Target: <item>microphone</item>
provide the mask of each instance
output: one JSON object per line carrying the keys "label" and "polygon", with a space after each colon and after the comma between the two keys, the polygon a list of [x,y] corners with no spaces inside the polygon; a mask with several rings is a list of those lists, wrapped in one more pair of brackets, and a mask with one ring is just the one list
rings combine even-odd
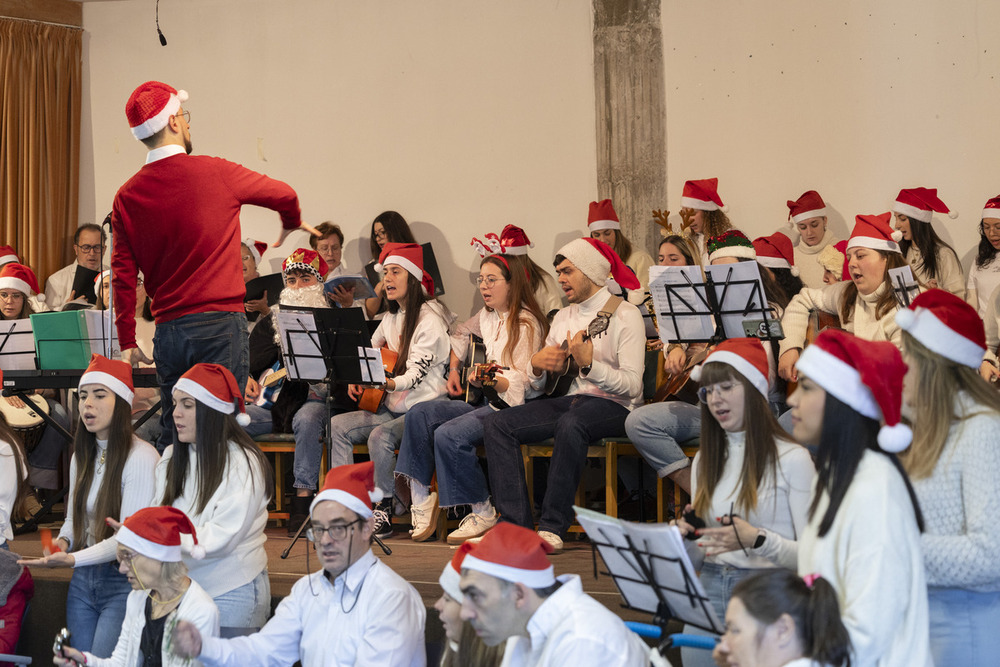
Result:
{"label": "microphone", "polygon": [[158,22],[158,8],[159,0],[156,0],[155,11],[155,19],[156,29],[158,34],[159,40],[162,46],[167,46],[167,41],[164,35],[160,29]]}

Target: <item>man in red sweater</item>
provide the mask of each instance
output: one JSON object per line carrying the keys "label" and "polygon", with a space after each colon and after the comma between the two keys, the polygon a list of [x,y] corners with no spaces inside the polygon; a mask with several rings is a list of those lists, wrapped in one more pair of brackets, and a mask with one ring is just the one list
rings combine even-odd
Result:
{"label": "man in red sweater", "polygon": [[[124,360],[133,364],[155,362],[162,398],[160,451],[173,440],[172,389],[178,377],[198,362],[218,363],[231,370],[242,387],[248,377],[248,337],[244,306],[245,287],[242,279],[240,209],[246,203],[278,211],[283,228],[275,246],[280,245],[290,232],[300,228],[318,236],[317,230],[301,222],[298,198],[291,186],[220,158],[192,155],[188,112],[180,106],[189,98],[186,92],[152,80],[135,88],[126,105],[126,113],[133,135],[149,149],[145,165],[117,191],[112,210],[113,249],[111,266],[116,322]],[[137,273],[142,272],[156,323],[153,360],[148,359],[135,343],[135,308]]]}

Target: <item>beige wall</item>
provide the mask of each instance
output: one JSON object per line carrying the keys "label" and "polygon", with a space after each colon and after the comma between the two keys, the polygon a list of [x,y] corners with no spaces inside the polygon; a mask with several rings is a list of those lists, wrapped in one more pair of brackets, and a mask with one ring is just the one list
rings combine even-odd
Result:
{"label": "beige wall", "polygon": [[1000,103],[1000,49],[993,34],[1000,23],[1000,4],[986,1],[920,2],[897,0],[833,2],[756,0],[752,2],[664,0],[662,14],[666,63],[668,184],[671,210],[677,211],[684,179],[719,176],[721,193],[735,224],[755,235],[769,233],[787,218],[786,200],[816,188],[834,209],[836,231],[846,236],[857,214],[886,212],[900,187],[937,187],[944,202],[961,213],[957,221],[937,216],[932,223],[940,235],[953,244],[968,269],[983,203],[1000,191],[997,171],[1000,140],[994,111]]}
{"label": "beige wall", "polygon": [[[130,136],[122,109],[133,87],[148,79],[159,79],[188,90],[193,141],[197,152],[222,156],[290,183],[298,191],[307,222],[337,221],[351,240],[345,255],[349,268],[360,269],[372,218],[385,209],[397,209],[413,224],[418,240],[433,242],[448,292],[444,300],[463,316],[471,313],[474,288],[469,271],[479,265],[469,239],[514,223],[523,226],[536,244],[532,257],[549,268],[555,247],[585,228],[588,202],[596,196],[592,29],[589,3],[530,0],[495,2],[437,2],[326,0],[177,0],[160,6],[160,25],[169,42],[164,48],[157,41],[150,2],[85,3],[86,45],[82,216],[100,220],[109,209],[116,189],[143,163],[145,149]],[[277,217],[268,211],[247,206],[242,217],[245,233],[270,242],[277,236]],[[304,233],[287,241],[288,252],[304,242]],[[264,259],[285,257],[283,250],[269,250]]]}
{"label": "beige wall", "polygon": [[[419,1],[288,0],[177,0],[161,7],[161,26],[170,43],[165,49],[157,42],[150,5],[142,1],[85,3],[86,53],[81,216],[100,221],[116,190],[140,165],[145,151],[128,133],[122,108],[132,87],[151,77],[171,82],[191,92],[192,130],[197,151],[226,157],[291,183],[300,194],[307,222],[339,221],[351,239],[366,236],[373,215],[392,207],[414,222],[419,239],[432,241],[444,266],[449,305],[463,315],[473,307],[470,271],[478,264],[468,247],[468,238],[513,222],[524,225],[537,245],[532,255],[545,266],[555,249],[583,229],[587,203],[596,196],[591,4],[585,0]],[[982,204],[1000,190],[995,173],[1000,144],[993,112],[1000,101],[1000,53],[990,30],[1000,23],[1000,4],[987,2],[816,2],[662,1],[667,100],[668,208],[677,213],[683,180],[717,175],[733,221],[753,236],[769,233],[786,219],[784,201],[814,187],[829,201],[835,231],[846,236],[856,213],[885,212],[900,187],[938,187],[943,200],[961,213],[959,220],[934,219],[939,233],[955,245],[968,268]],[[248,207],[243,216],[246,234],[271,241],[278,226],[272,213]],[[347,261],[355,269],[367,251],[357,241],[348,244]]]}

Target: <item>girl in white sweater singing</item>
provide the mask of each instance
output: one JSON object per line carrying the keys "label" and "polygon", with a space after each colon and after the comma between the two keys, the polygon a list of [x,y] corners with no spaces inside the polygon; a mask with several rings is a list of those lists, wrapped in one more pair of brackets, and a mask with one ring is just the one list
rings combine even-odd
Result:
{"label": "girl in white sweater singing", "polygon": [[[758,570],[777,567],[794,567],[797,560],[797,540],[805,527],[808,499],[815,472],[808,450],[791,441],[775,420],[768,406],[767,355],[759,339],[730,339],[720,344],[692,376],[701,383],[702,419],[701,447],[692,464],[692,492],[694,512],[708,527],[696,530],[686,519],[676,522],[683,534],[695,533],[706,558],[699,576],[719,618],[723,618],[733,584]],[[708,651],[684,650],[684,665],[713,664]]]}
{"label": "girl in white sweater singing", "polygon": [[984,665],[1000,656],[1000,561],[996,556],[1000,527],[992,514],[1000,503],[1000,394],[975,373],[986,346],[983,325],[974,308],[956,296],[941,290],[931,290],[915,298],[909,309],[898,312],[897,319],[903,330],[904,356],[910,368],[904,390],[904,411],[914,415],[914,444],[899,457],[910,476],[924,513],[927,528],[921,539],[927,576],[930,617],[931,650],[936,665]]}
{"label": "girl in white sweater singing", "polygon": [[887,342],[869,342],[841,330],[825,330],[806,348],[797,364],[801,382],[789,399],[795,439],[817,444],[817,483],[809,507],[809,521],[798,543],[798,574],[818,574],[828,580],[838,593],[844,623],[850,634],[854,653],[852,663],[857,667],[927,667],[932,664],[929,650],[927,592],[920,538],[923,522],[916,496],[895,454],[910,444],[911,430],[899,423],[905,365],[898,348]]}
{"label": "girl in white sweater singing", "polygon": [[205,551],[204,559],[183,558],[191,577],[212,597],[219,611],[220,634],[225,637],[252,633],[263,626],[271,607],[264,528],[267,520],[266,506],[273,492],[273,477],[266,457],[240,426],[250,421],[245,412],[243,394],[231,372],[219,364],[199,363],[183,374],[174,387],[174,444],[167,447],[156,470],[156,497],[162,505],[170,505],[185,513],[197,529],[198,541]]}
{"label": "girl in white sweater singing", "polygon": [[62,550],[38,560],[24,561],[32,567],[74,567],[66,604],[66,615],[74,646],[102,658],[110,657],[118,640],[131,587],[115,562],[116,543],[107,519],[121,520],[139,510],[154,504],[154,471],[160,458],[154,446],[132,435],[131,407],[134,394],[131,366],[94,354],[89,366],[82,376],[78,387],[80,423],[76,431],[73,456],[70,465],[70,481],[66,518],[55,544]]}
{"label": "girl in white sweater singing", "polygon": [[879,215],[859,215],[847,245],[848,268],[851,280],[830,285],[821,289],[805,288],[792,298],[781,319],[785,335],[780,345],[779,376],[788,381],[796,381],[795,363],[798,359],[806,339],[810,310],[816,310],[837,315],[842,328],[865,340],[894,342],[898,347],[901,342],[899,328],[893,319],[897,306],[888,271],[906,265],[898,243],[903,234],[890,228],[891,214],[887,212]]}

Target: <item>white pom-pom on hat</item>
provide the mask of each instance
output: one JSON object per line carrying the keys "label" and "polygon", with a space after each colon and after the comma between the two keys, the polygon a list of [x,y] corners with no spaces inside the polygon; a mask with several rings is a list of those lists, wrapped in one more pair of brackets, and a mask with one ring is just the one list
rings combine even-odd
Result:
{"label": "white pom-pom on hat", "polygon": [[239,425],[243,427],[249,426],[251,422],[251,417],[245,412],[241,412],[236,416],[236,420]]}
{"label": "white pom-pom on hat", "polygon": [[37,294],[36,299],[39,303],[44,303],[46,299],[46,295],[44,293],[41,293]]}
{"label": "white pom-pom on hat", "polygon": [[790,270],[792,276],[797,277],[801,274],[799,270],[796,266],[792,266]]}
{"label": "white pom-pom on hat", "polygon": [[949,219],[956,219],[959,217],[959,213],[955,210],[951,210],[948,214]]}
{"label": "white pom-pom on hat", "polygon": [[198,544],[193,546],[190,552],[191,556],[194,560],[201,560],[205,558],[206,554],[205,548],[202,545]]}
{"label": "white pom-pom on hat", "polygon": [[695,382],[699,382],[701,378],[702,374],[702,364],[694,366],[691,370],[690,375],[690,379],[694,380]]}
{"label": "white pom-pom on hat", "polygon": [[369,497],[373,503],[377,503],[384,499],[384,494],[381,489],[376,487],[376,488],[368,492]]}
{"label": "white pom-pom on hat", "polygon": [[895,318],[896,323],[904,330],[909,331],[912,327],[915,321],[916,313],[912,310],[908,308],[896,311]]}
{"label": "white pom-pom on hat", "polygon": [[891,235],[892,240],[898,243],[900,241],[903,239],[903,233],[897,229],[892,232]]}
{"label": "white pom-pom on hat", "polygon": [[380,273],[383,271],[383,267],[381,263],[375,263],[373,268],[376,272]]}
{"label": "white pom-pom on hat", "polygon": [[899,453],[906,449],[910,444],[912,440],[912,430],[906,424],[898,423],[892,426],[885,425],[880,428],[877,438],[880,448],[885,451],[891,453]]}

